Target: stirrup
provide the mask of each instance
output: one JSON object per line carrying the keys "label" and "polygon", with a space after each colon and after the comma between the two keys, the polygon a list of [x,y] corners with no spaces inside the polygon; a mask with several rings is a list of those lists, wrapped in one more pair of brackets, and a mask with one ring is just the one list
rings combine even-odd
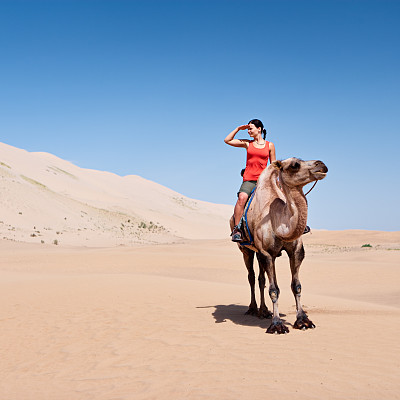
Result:
{"label": "stirrup", "polygon": [[238,226],[235,226],[231,234],[231,240],[234,242],[240,242],[244,239],[242,239],[242,235]]}

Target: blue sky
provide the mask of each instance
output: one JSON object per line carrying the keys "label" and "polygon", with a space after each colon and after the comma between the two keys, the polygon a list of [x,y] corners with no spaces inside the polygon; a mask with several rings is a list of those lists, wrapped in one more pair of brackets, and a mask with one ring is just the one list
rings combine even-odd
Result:
{"label": "blue sky", "polygon": [[278,158],[296,157],[323,160],[329,168],[328,176],[309,195],[309,224],[316,229],[345,229],[400,230],[398,160],[400,117],[399,43],[400,33],[400,2],[387,0],[373,1],[328,0],[308,1],[265,0],[107,1],[96,0],[0,1],[0,129],[0,141],[26,150],[52,153],[81,167],[110,171],[120,175],[136,174],[171,188],[187,196],[216,203],[234,204],[241,181],[240,170],[245,165],[245,151],[227,146],[222,140],[233,128],[254,118],[262,119],[268,131],[268,139],[275,144]]}

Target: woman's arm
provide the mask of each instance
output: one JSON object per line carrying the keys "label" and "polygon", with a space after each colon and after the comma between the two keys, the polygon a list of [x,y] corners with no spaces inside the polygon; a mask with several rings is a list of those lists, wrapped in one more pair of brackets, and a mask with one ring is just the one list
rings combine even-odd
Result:
{"label": "woman's arm", "polygon": [[241,130],[245,130],[248,129],[248,125],[241,125],[228,134],[224,141],[227,144],[236,147],[243,147],[247,148],[248,146],[249,141],[244,139],[234,139],[235,135]]}
{"label": "woman's arm", "polygon": [[269,142],[269,155],[270,163],[271,163],[275,161],[276,161],[276,157],[275,148],[274,144],[271,142]]}

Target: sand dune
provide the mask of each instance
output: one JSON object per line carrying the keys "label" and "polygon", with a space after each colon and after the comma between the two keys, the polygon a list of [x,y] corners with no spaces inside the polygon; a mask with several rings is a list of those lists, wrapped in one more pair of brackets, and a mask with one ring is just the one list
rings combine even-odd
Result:
{"label": "sand dune", "polygon": [[122,177],[111,173],[80,168],[51,154],[43,153],[33,153],[0,143],[0,182],[2,214],[0,224],[0,238],[11,240],[38,243],[56,243],[63,245],[107,246],[130,245],[140,243],[158,243],[178,241],[183,238],[197,239],[204,238],[224,238],[227,233],[227,220],[232,211],[232,206],[214,204],[191,199],[158,184],[133,175]]}

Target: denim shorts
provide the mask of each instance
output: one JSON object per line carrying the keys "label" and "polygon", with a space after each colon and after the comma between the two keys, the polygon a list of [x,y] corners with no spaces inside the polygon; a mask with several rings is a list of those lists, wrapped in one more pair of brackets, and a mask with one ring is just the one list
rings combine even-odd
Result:
{"label": "denim shorts", "polygon": [[237,194],[239,197],[239,193],[242,192],[246,193],[249,197],[252,191],[256,186],[257,181],[244,181],[241,186],[238,193]]}

